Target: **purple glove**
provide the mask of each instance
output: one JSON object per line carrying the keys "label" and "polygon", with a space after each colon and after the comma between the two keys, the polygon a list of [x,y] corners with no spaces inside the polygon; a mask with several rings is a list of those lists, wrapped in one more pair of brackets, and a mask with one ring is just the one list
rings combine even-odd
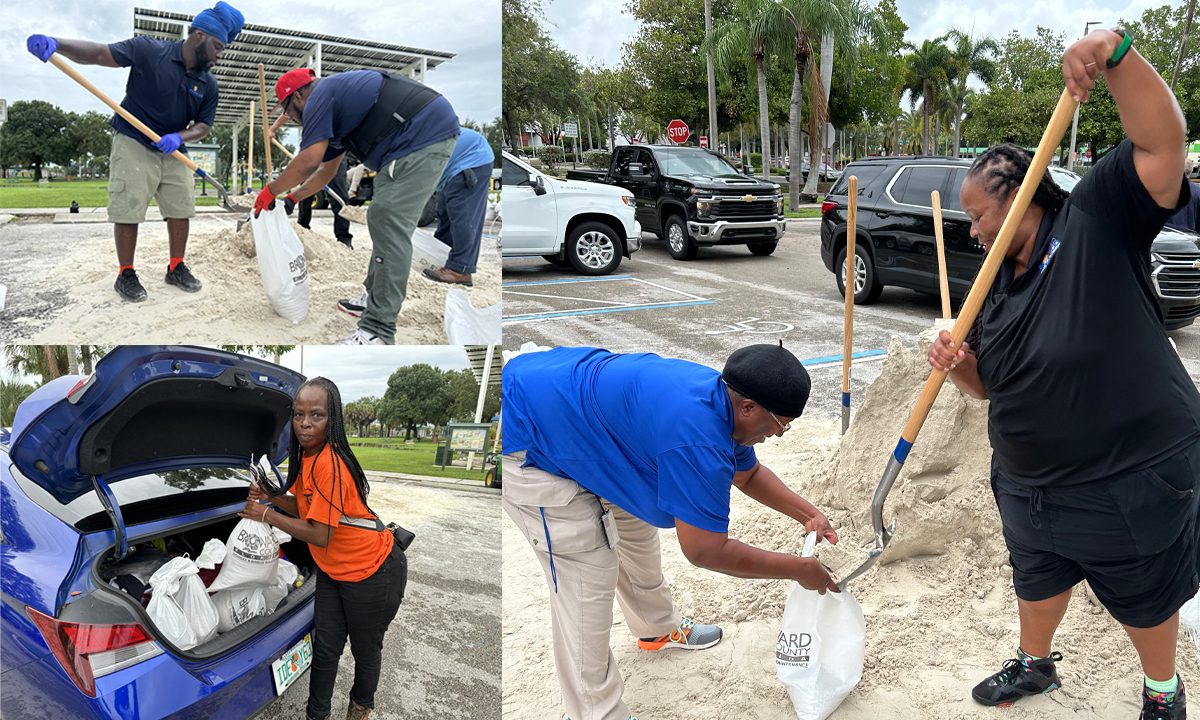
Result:
{"label": "purple glove", "polygon": [[166,135],[162,136],[160,140],[154,143],[155,147],[165,154],[173,154],[182,144],[180,133],[171,133]]}
{"label": "purple glove", "polygon": [[54,38],[49,36],[38,34],[30,36],[27,40],[27,50],[43,62],[47,62],[51,55],[58,49],[59,45],[58,41]]}

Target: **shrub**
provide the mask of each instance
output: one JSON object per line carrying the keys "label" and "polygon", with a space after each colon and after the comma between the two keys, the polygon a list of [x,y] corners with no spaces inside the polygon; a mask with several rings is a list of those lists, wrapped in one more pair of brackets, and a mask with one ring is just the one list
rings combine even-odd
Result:
{"label": "shrub", "polygon": [[601,150],[587,151],[583,155],[585,165],[593,168],[602,169],[606,169],[610,166],[611,160],[611,153]]}
{"label": "shrub", "polygon": [[564,149],[560,146],[554,146],[549,145],[536,148],[536,156],[549,167],[553,168],[556,164],[564,161],[565,157]]}

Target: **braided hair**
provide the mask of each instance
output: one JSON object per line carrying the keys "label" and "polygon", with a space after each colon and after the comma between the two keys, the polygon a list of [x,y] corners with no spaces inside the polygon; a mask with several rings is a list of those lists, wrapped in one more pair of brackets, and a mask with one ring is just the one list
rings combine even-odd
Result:
{"label": "braided hair", "polygon": [[[361,500],[366,507],[369,487],[364,471],[350,448],[345,430],[342,400],[337,386],[331,381],[323,377],[315,377],[304,382],[297,390],[297,394],[306,387],[313,386],[321,388],[326,393],[328,414],[326,426],[326,444],[322,451],[328,448],[342,463],[334,463],[336,489],[335,493],[340,495],[341,481],[341,470],[343,466],[348,470]],[[302,450],[295,432],[290,434],[289,447],[288,477],[285,488],[290,488],[301,473]]]}
{"label": "braided hair", "polygon": [[[1032,160],[1032,155],[1022,147],[1012,143],[1001,143],[991,147],[977,157],[968,170],[966,178],[980,177],[980,183],[987,194],[1002,202],[1007,199],[1012,190],[1019,188],[1024,181]],[[1051,212],[1060,212],[1070,195],[1055,183],[1047,170],[1043,175],[1033,195],[1032,202]],[[964,341],[977,352],[982,333],[982,310],[976,318]]]}

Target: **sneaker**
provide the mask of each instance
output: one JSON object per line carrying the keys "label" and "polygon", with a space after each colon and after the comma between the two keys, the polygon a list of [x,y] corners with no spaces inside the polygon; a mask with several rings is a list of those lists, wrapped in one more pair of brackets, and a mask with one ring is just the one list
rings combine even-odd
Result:
{"label": "sneaker", "polygon": [[1005,661],[1002,670],[986,679],[973,688],[972,697],[978,703],[987,706],[1008,706],[1022,697],[1048,693],[1061,687],[1061,683],[1057,674],[1055,662],[1063,659],[1060,652],[1052,652],[1048,658],[1032,660],[1027,664],[1019,658],[1013,658]]}
{"label": "sneaker", "polygon": [[117,292],[126,300],[132,302],[139,302],[143,301],[147,298],[147,294],[144,288],[139,281],[137,273],[130,267],[121,272],[116,281],[114,287]]}
{"label": "sneaker", "polygon": [[1178,690],[1173,693],[1155,693],[1144,687],[1143,696],[1143,705],[1140,720],[1186,720],[1185,694],[1184,685],[1181,678]]}
{"label": "sneaker", "polygon": [[463,285],[467,287],[473,287],[472,274],[468,273],[460,273],[444,267],[434,270],[429,268],[423,269],[423,275],[427,278],[436,282],[448,284],[456,284]]}
{"label": "sneaker", "polygon": [[337,302],[337,309],[354,317],[361,317],[366,308],[368,300],[368,292],[365,290],[354,298],[350,299],[342,299]]}
{"label": "sneaker", "polygon": [[187,292],[198,292],[202,287],[201,282],[194,277],[185,263],[181,261],[174,270],[170,270],[166,273],[165,280],[167,284],[174,285]]}
{"label": "sneaker", "polygon": [[349,335],[335,344],[340,345],[385,345],[386,343],[381,339],[360,329],[356,329]]}
{"label": "sneaker", "polygon": [[639,638],[638,645],[642,650],[655,651],[672,647],[693,650],[705,649],[714,646],[721,640],[723,634],[720,626],[698,624],[687,618],[683,618],[678,628],[669,634],[654,638]]}

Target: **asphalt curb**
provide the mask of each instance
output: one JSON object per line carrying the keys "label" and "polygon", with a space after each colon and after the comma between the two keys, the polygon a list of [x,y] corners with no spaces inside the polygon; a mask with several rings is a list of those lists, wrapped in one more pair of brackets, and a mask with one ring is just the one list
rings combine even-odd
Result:
{"label": "asphalt curb", "polygon": [[398,482],[414,482],[425,486],[467,491],[499,496],[502,491],[497,488],[489,488],[483,485],[482,477],[478,480],[471,480],[426,476],[413,474],[376,471],[365,471],[368,481],[389,483]]}

